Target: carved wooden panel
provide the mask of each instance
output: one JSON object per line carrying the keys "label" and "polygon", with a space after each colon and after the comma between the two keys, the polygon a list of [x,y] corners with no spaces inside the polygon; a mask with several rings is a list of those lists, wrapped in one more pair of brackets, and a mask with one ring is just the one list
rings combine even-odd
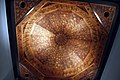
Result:
{"label": "carved wooden panel", "polygon": [[15,23],[17,24],[23,19],[30,9],[34,7],[37,3],[41,1],[42,0],[15,0],[14,2],[15,16]]}
{"label": "carved wooden panel", "polygon": [[[103,53],[108,36],[111,24],[107,25],[105,22],[113,22],[110,20],[114,18],[113,13],[109,14],[112,16],[108,16],[107,20],[106,17],[101,16],[101,12],[96,9],[99,9],[104,12],[105,11],[106,12],[107,10],[104,10],[102,6],[107,7],[109,6],[100,4],[98,5],[94,4],[90,4],[86,2],[71,1],[61,0],[43,0],[31,11],[29,15],[28,15],[17,25],[16,29],[17,35],[17,39],[19,54],[20,71],[22,79],[25,80],[77,80],[82,79],[80,80],[94,79],[98,69]],[[105,27],[99,22],[98,18],[99,17],[104,23]],[[111,6],[109,9],[115,12],[115,7]],[[93,8],[95,10],[98,15],[98,17],[94,14]]]}
{"label": "carved wooden panel", "polygon": [[116,7],[103,5],[99,4],[97,4],[91,3],[91,5],[99,17],[101,21],[101,22],[108,32],[109,32],[113,21],[116,9]]}

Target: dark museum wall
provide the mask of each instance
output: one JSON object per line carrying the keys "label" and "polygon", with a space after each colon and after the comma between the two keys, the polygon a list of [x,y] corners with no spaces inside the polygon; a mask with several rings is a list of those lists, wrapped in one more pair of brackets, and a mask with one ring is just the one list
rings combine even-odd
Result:
{"label": "dark museum wall", "polygon": [[[8,31],[7,24],[6,13],[5,0],[0,0],[0,80],[14,80],[14,76],[12,67],[12,63],[10,50],[9,43]],[[105,69],[102,76],[101,80],[120,80],[120,72],[119,74],[120,68],[120,61],[119,63],[120,59],[120,27],[119,27],[116,38],[115,39],[111,52],[109,56],[109,58],[106,65]]]}
{"label": "dark museum wall", "polygon": [[14,80],[13,70],[12,67],[12,63],[10,50],[9,43],[8,31],[7,24],[6,19],[7,21],[6,16],[6,11],[5,4],[5,0],[0,0],[0,80]]}
{"label": "dark museum wall", "polygon": [[114,42],[113,45],[112,49],[107,62],[106,65],[106,66],[102,75],[102,76],[101,80],[120,80],[120,26],[119,24],[119,28]]}

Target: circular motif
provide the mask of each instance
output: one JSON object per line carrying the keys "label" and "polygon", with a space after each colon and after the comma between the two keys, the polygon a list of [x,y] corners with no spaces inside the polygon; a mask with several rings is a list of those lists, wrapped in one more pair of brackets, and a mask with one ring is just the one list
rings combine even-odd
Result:
{"label": "circular motif", "polygon": [[20,8],[24,9],[26,7],[26,3],[23,1],[21,1],[19,5],[20,7]]}
{"label": "circular motif", "polygon": [[62,31],[58,32],[58,35],[57,33],[54,39],[55,43],[60,46],[62,46],[66,44],[68,40],[69,36],[63,32]]}
{"label": "circular motif", "polygon": [[105,18],[109,17],[110,13],[108,12],[104,12],[104,17],[107,17]]}

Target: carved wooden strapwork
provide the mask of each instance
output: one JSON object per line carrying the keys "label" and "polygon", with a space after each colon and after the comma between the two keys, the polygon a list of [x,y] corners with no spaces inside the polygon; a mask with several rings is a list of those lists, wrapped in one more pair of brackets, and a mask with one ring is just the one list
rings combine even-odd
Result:
{"label": "carved wooden strapwork", "polygon": [[98,4],[91,3],[92,8],[93,8],[101,20],[103,24],[103,25],[106,29],[109,33],[110,31],[110,29],[115,15],[116,7],[114,6],[109,6]]}
{"label": "carved wooden strapwork", "polygon": [[[78,80],[82,78],[85,80],[84,77],[88,74],[87,78],[94,79],[94,78],[96,74],[96,70],[99,66],[99,65],[108,35],[108,34],[105,30],[101,25],[94,14],[89,4],[86,2],[65,1],[61,0],[60,2],[55,0],[48,1],[44,1],[40,2],[31,13],[27,16],[18,24],[16,28],[18,45],[19,55],[20,68],[23,68],[24,65],[24,69],[21,69],[21,74],[22,78],[24,78],[24,74],[28,71],[29,74],[35,76],[35,80],[39,79],[40,80]],[[24,70],[27,69],[26,71]]]}
{"label": "carved wooden strapwork", "polygon": [[28,11],[34,7],[37,3],[41,1],[42,0],[15,0],[14,2],[14,6],[15,18],[15,22],[16,24],[20,22],[25,16]]}

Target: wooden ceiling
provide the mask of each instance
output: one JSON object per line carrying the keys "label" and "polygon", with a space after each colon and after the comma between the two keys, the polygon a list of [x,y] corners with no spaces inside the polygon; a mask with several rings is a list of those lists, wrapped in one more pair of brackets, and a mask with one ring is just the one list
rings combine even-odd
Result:
{"label": "wooden ceiling", "polygon": [[23,80],[25,79],[30,80],[79,80],[79,79],[83,80],[94,79],[96,75],[103,53],[105,46],[107,40],[114,16],[116,8],[113,6],[111,6],[100,4],[83,2],[63,0],[44,0],[40,2],[39,0],[34,0],[28,1],[24,0],[22,1],[16,0],[14,5],[15,5],[16,26],[17,38],[18,47],[19,53],[19,57],[20,73]]}

